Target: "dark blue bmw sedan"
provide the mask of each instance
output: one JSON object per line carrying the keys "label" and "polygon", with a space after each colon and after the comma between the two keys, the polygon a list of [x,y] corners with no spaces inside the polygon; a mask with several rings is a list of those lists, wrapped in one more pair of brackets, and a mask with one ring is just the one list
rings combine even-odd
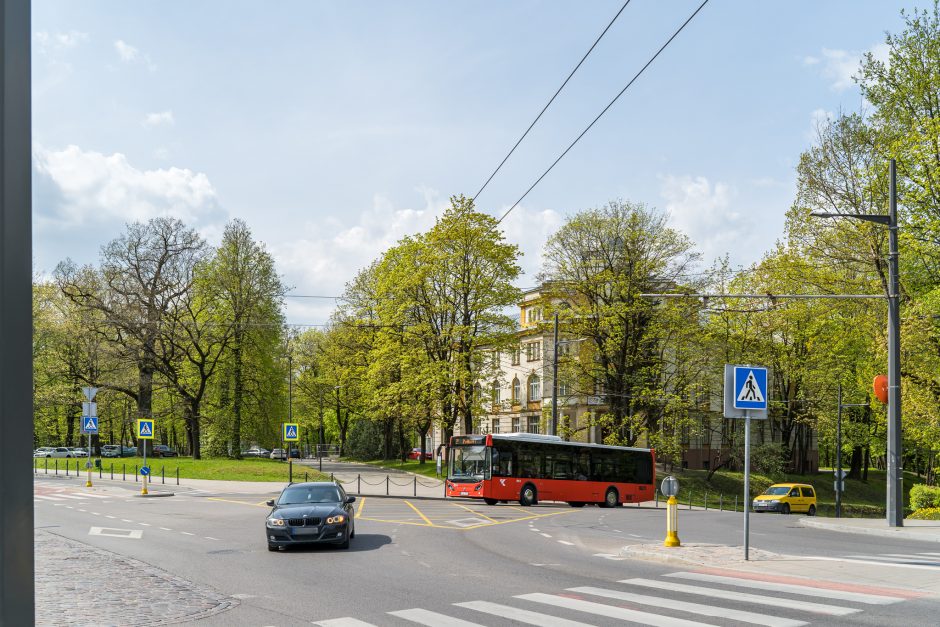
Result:
{"label": "dark blue bmw sedan", "polygon": [[280,548],[294,545],[320,543],[334,544],[344,549],[349,547],[350,539],[355,536],[353,505],[356,496],[348,496],[340,485],[330,482],[308,482],[288,485],[276,500],[271,500],[266,503],[273,508],[265,521],[268,550],[276,551]]}

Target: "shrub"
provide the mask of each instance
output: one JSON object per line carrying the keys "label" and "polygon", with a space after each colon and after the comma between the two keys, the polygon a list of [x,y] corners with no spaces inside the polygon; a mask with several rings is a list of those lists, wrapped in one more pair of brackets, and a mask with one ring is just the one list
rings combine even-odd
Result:
{"label": "shrub", "polygon": [[929,508],[940,508],[940,487],[919,484],[913,486],[910,491],[910,507],[915,510],[919,510]]}
{"label": "shrub", "polygon": [[940,507],[928,508],[918,509],[909,516],[908,519],[921,520],[931,520],[940,521]]}

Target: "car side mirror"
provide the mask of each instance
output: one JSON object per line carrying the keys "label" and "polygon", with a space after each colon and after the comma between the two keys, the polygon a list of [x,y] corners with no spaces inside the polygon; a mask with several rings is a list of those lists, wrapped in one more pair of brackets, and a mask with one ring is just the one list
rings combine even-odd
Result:
{"label": "car side mirror", "polygon": [[273,499],[269,499],[271,500],[266,501],[266,505],[269,506],[273,507],[275,504],[275,500]]}
{"label": "car side mirror", "polygon": [[356,497],[351,495],[347,495],[344,502],[347,504],[350,504],[356,501]]}

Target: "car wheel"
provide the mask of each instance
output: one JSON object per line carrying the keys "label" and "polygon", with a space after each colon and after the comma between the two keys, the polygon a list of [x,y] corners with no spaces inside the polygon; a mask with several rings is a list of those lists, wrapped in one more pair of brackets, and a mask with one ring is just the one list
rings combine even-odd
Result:
{"label": "car wheel", "polygon": [[487,498],[482,499],[484,500],[484,501],[487,505],[492,506],[496,505],[499,501],[497,499]]}
{"label": "car wheel", "polygon": [[578,508],[586,506],[584,502],[568,502],[569,506],[574,508]]}
{"label": "car wheel", "polygon": [[619,496],[616,488],[611,487],[606,491],[603,503],[601,503],[600,507],[611,508],[617,506],[619,501]]}
{"label": "car wheel", "polygon": [[786,503],[784,503],[781,509],[781,513],[785,515],[789,515],[791,510],[790,509],[790,505]]}
{"label": "car wheel", "polygon": [[815,516],[816,512],[816,506],[814,505],[810,505],[807,513],[809,517],[810,516]]}
{"label": "car wheel", "polygon": [[525,484],[520,492],[519,503],[523,506],[533,506],[537,501],[537,494],[535,486],[531,484]]}
{"label": "car wheel", "polygon": [[267,547],[269,552],[270,551],[275,552],[279,550],[279,547],[276,545],[268,543]]}

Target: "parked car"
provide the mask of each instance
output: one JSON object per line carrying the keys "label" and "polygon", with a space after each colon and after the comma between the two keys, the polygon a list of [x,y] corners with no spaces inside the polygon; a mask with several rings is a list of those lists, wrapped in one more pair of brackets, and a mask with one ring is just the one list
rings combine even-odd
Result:
{"label": "parked car", "polygon": [[88,457],[89,455],[88,451],[82,447],[69,447],[73,454],[73,457]]}
{"label": "parked car", "polygon": [[[421,456],[421,452],[420,448],[413,448],[408,455],[408,459],[413,460],[419,460]],[[426,460],[433,460],[433,453],[430,451],[425,451],[424,458]]]}
{"label": "parked car", "polygon": [[153,457],[178,457],[178,452],[174,449],[166,445],[153,445]]}
{"label": "parked car", "polygon": [[64,447],[54,447],[46,450],[40,455],[34,454],[34,456],[49,458],[71,458],[75,457],[71,449]]}
{"label": "parked car", "polygon": [[47,456],[47,452],[48,453],[54,450],[54,447],[40,447],[34,450],[33,457],[43,458]]}
{"label": "parked car", "polygon": [[101,456],[105,458],[116,458],[121,457],[122,453],[122,447],[119,445],[110,444],[108,445],[103,445],[101,448]]}
{"label": "parked car", "polygon": [[132,457],[138,455],[138,450],[136,447],[122,446],[122,457]]}
{"label": "parked car", "polygon": [[302,457],[299,449],[293,448],[291,449],[290,450],[290,457],[292,458],[299,459]]}
{"label": "parked car", "polygon": [[269,455],[270,459],[277,459],[286,460],[287,456],[285,450],[281,448],[276,448],[271,451]]}
{"label": "parked car", "polygon": [[253,446],[248,449],[242,453],[242,457],[262,457],[266,458],[270,456],[270,451],[262,447],[257,446]]}
{"label": "parked car", "polygon": [[789,483],[773,484],[762,494],[756,497],[752,503],[752,512],[776,511],[786,515],[792,512],[804,512],[813,517],[816,513],[816,496],[814,488],[809,484]]}
{"label": "parked car", "polygon": [[266,503],[273,508],[265,520],[265,528],[268,551],[274,551],[296,544],[331,543],[347,550],[351,539],[355,536],[353,504],[357,497],[347,495],[341,486],[332,482],[309,482],[292,484],[286,487],[276,500],[270,500]]}

